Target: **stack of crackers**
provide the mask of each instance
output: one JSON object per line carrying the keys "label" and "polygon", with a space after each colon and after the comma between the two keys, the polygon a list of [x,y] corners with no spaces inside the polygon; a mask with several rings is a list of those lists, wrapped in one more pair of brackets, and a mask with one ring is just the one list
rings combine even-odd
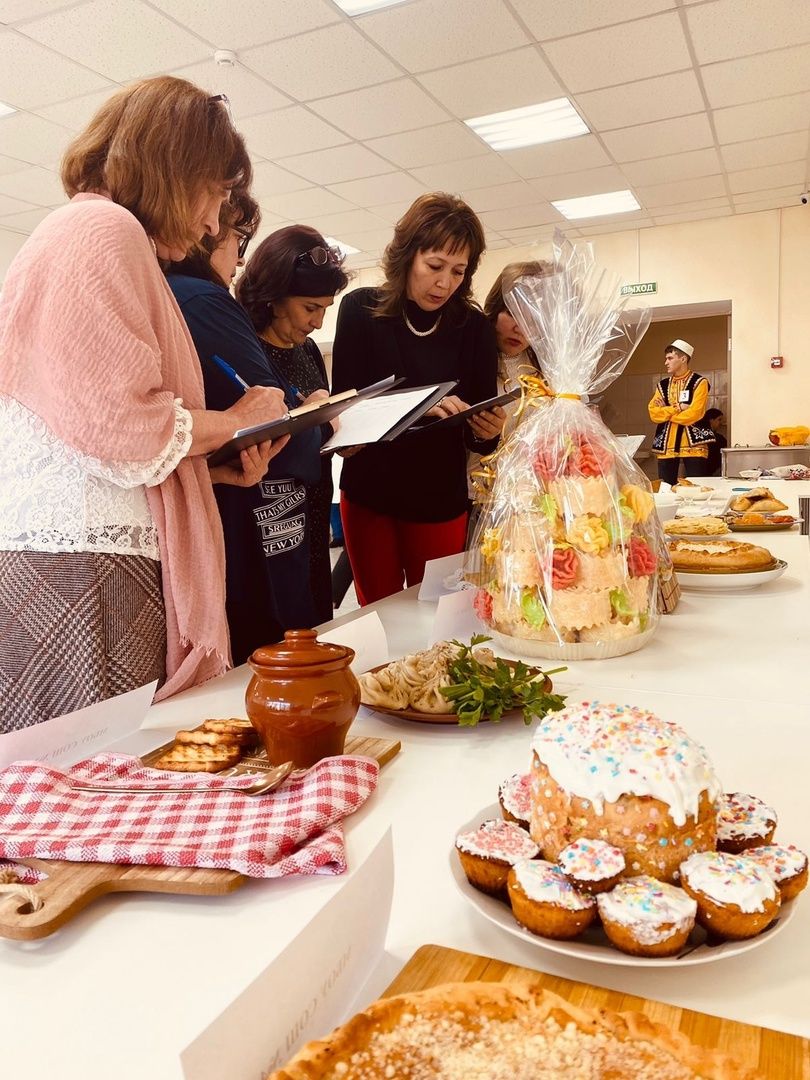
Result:
{"label": "stack of crackers", "polygon": [[192,730],[180,730],[176,734],[173,746],[151,764],[152,768],[184,772],[217,772],[236,765],[245,751],[254,748],[258,742],[257,732],[248,720],[237,718],[224,719],[207,719],[199,728]]}

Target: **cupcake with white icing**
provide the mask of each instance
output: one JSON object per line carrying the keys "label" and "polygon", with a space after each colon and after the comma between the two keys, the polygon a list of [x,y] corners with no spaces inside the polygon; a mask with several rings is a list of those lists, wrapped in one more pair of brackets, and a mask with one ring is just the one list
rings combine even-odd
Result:
{"label": "cupcake with white icing", "polygon": [[769,844],[746,850],[745,855],[768,873],[776,883],[783,903],[793,899],[806,887],[808,880],[808,858],[806,854],[792,845],[778,845]]}
{"label": "cupcake with white icing", "polygon": [[773,878],[758,863],[744,855],[736,855],[720,852],[703,852],[692,855],[682,864],[680,877],[683,888],[696,902],[698,907],[697,920],[711,933],[725,939],[740,940],[755,936],[771,924],[778,915],[781,904],[780,892]]}
{"label": "cupcake with white icing", "polygon": [[733,854],[739,854],[751,849],[770,843],[773,838],[777,823],[777,812],[755,796],[741,793],[723,794],[718,802],[717,837],[717,850]]}
{"label": "cupcake with white icing", "polygon": [[559,867],[543,860],[520,861],[509,871],[507,892],[512,911],[518,923],[539,936],[562,940],[574,938],[584,931],[594,919],[596,914],[596,903],[593,896],[577,891]]}
{"label": "cupcake with white icing", "polygon": [[627,876],[646,874],[664,881],[677,881],[679,865],[693,852],[716,849],[716,802],[723,790],[705,750],[678,727],[640,708],[585,702],[549,715],[537,726],[533,740],[531,834],[547,860],[556,861],[564,848],[581,837],[602,840],[624,852]]}
{"label": "cupcake with white icing", "polygon": [[578,889],[594,894],[608,891],[616,885],[625,869],[626,863],[624,855],[620,849],[601,840],[582,837],[575,841],[560,852],[558,859],[559,864],[569,881]]}
{"label": "cupcake with white icing", "polygon": [[499,787],[499,802],[504,819],[519,825],[528,831],[531,817],[531,795],[530,788],[531,774],[514,774],[501,783]]}
{"label": "cupcake with white icing", "polygon": [[695,923],[697,904],[684,890],[647,875],[622,880],[613,890],[597,897],[598,909],[606,935],[617,948],[632,955],[650,957],[675,955],[684,947]]}
{"label": "cupcake with white icing", "polygon": [[456,850],[467,878],[473,886],[491,895],[505,897],[509,869],[518,861],[536,858],[540,851],[526,831],[516,824],[507,821],[494,819],[483,822],[477,829],[456,836]]}

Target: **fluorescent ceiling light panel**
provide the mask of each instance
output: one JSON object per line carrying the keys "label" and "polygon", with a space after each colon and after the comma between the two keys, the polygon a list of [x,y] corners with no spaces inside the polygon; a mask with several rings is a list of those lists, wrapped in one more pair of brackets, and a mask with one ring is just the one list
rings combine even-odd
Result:
{"label": "fluorescent ceiling light panel", "polygon": [[376,11],[403,3],[405,0],[335,0],[336,5],[350,16],[357,16]]}
{"label": "fluorescent ceiling light panel", "polygon": [[15,113],[17,110],[13,107],[5,103],[0,101],[0,117],[6,116]]}
{"label": "fluorescent ceiling light panel", "polygon": [[324,237],[329,246],[338,250],[344,257],[358,253],[360,249],[340,241],[330,236]]}
{"label": "fluorescent ceiling light panel", "polygon": [[630,212],[640,209],[640,205],[630,190],[621,190],[614,192],[556,201],[552,201],[551,205],[566,218],[570,220],[595,217]]}
{"label": "fluorescent ceiling light panel", "polygon": [[561,98],[463,121],[496,151],[502,151],[544,143],[562,140],[589,133],[589,129],[568,98]]}

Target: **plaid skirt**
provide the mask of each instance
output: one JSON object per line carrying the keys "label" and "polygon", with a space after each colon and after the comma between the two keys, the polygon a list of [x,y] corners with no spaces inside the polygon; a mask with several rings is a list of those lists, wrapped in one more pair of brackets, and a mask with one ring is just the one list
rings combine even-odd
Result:
{"label": "plaid skirt", "polygon": [[34,551],[0,552],[0,733],[22,729],[136,688],[154,680],[165,681],[166,625],[159,563],[146,557],[98,553],[50,553]]}

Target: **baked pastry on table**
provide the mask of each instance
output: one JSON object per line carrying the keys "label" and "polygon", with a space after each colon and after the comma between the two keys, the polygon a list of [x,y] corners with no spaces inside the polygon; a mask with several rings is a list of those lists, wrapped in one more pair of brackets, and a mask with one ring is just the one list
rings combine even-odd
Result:
{"label": "baked pastry on table", "polygon": [[283,1069],[271,1074],[267,1080],[400,1080],[467,1080],[506,1077],[510,1080],[567,1080],[654,1077],[659,1080],[756,1080],[756,1075],[720,1051],[697,1046],[685,1036],[639,1013],[581,1008],[539,986],[524,989],[491,982],[450,983],[427,990],[378,1000],[323,1040],[308,1043]]}
{"label": "baked pastry on table", "polygon": [[755,545],[732,540],[710,541],[677,539],[668,541],[668,547],[674,570],[718,572],[724,573],[757,570],[764,571],[772,568],[776,561],[773,555],[768,549]]}
{"label": "baked pastry on table", "polygon": [[665,522],[663,526],[665,533],[677,535],[702,535],[711,536],[728,534],[730,531],[725,521],[716,516],[706,515],[708,516],[674,518]]}
{"label": "baked pastry on table", "polygon": [[778,820],[776,812],[757,797],[742,793],[726,793],[718,800],[717,839],[717,850],[733,854],[747,854],[748,850],[768,844],[772,841]]}
{"label": "baked pastry on table", "polygon": [[768,844],[745,851],[746,857],[752,859],[773,878],[780,892],[782,903],[794,899],[808,884],[808,859],[806,854],[792,845]]}
{"label": "baked pastry on table", "polygon": [[730,510],[741,513],[751,511],[762,513],[772,513],[787,510],[787,505],[776,498],[768,487],[757,487],[732,499],[729,505]]}
{"label": "baked pastry on table", "polygon": [[597,912],[596,901],[590,894],[576,890],[559,866],[543,860],[524,860],[514,865],[508,875],[508,897],[516,921],[531,932],[546,938],[565,940],[577,937],[593,922]]}
{"label": "baked pastry on table", "polygon": [[471,885],[487,894],[505,898],[509,870],[517,861],[536,858],[539,853],[538,847],[525,830],[513,822],[493,819],[482,823],[477,829],[457,835],[455,846],[461,865]]}
{"label": "baked pastry on table", "polygon": [[721,852],[701,852],[690,856],[679,869],[682,888],[697,902],[697,920],[710,932],[724,939],[741,940],[756,936],[769,926],[778,915],[781,905],[781,894],[773,878],[755,861],[743,855],[733,855]]}
{"label": "baked pastry on table", "polygon": [[597,899],[599,914],[607,937],[619,950],[632,955],[648,957],[674,956],[683,949],[694,926],[697,909],[696,901],[682,889],[645,875],[622,880],[610,893],[600,893]]}

